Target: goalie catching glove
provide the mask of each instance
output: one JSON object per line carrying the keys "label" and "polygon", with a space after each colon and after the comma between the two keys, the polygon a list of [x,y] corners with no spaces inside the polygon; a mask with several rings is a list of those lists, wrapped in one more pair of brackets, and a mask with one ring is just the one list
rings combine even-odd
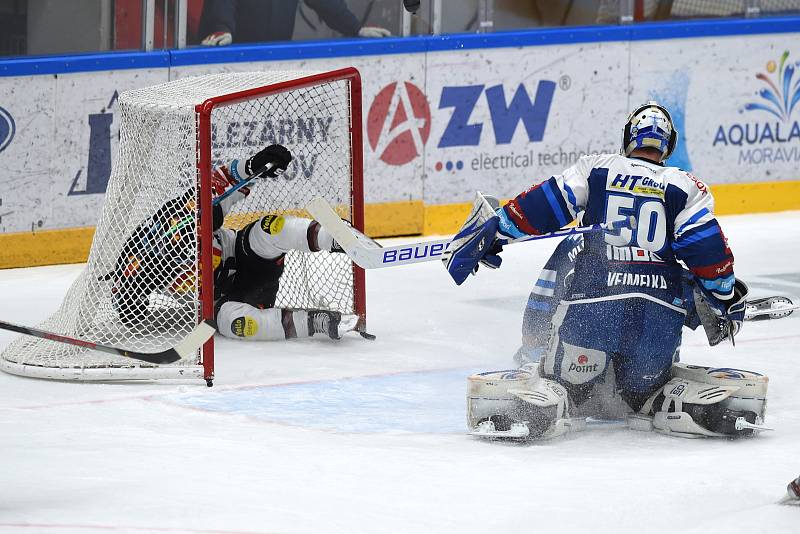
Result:
{"label": "goalie catching glove", "polygon": [[496,211],[499,207],[499,202],[494,197],[485,196],[478,192],[472,210],[465,223],[450,243],[448,250],[443,254],[442,261],[457,285],[461,285],[469,274],[477,272],[479,264],[494,269],[499,268],[502,262],[499,254],[502,250],[502,245],[509,239],[516,236],[506,234],[500,224],[501,220]]}
{"label": "goalie catching glove", "polygon": [[730,299],[724,301],[717,298],[703,288],[701,284],[695,284],[694,292],[695,306],[697,313],[706,333],[710,346],[714,346],[726,339],[730,339],[735,344],[734,338],[741,329],[745,316],[747,304],[746,300],[749,293],[748,287],[742,280],[736,279],[734,284],[733,293]]}

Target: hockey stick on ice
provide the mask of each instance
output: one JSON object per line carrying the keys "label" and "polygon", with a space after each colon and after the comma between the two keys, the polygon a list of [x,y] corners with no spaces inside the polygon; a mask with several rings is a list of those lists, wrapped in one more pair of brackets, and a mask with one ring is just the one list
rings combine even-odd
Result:
{"label": "hockey stick on ice", "polygon": [[[316,198],[307,205],[306,209],[331,235],[357,265],[365,269],[391,267],[441,259],[442,254],[447,250],[451,239],[441,239],[383,248],[376,242],[347,226],[324,199]],[[572,235],[601,230],[614,230],[631,227],[634,222],[632,217],[611,223],[604,223],[566,229],[544,234],[526,236],[508,241],[502,245]]]}
{"label": "hockey stick on ice", "polygon": [[70,337],[38,329],[0,321],[0,329],[9,330],[23,334],[86,348],[156,364],[166,364],[175,362],[191,355],[205,343],[214,333],[215,329],[208,321],[204,321],[197,325],[192,332],[179,342],[172,348],[156,353],[149,353],[125,350],[101,344]]}

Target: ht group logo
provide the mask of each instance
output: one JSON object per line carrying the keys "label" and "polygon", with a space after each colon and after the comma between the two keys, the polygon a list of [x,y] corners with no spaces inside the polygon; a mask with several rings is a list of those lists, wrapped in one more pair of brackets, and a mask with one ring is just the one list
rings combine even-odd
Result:
{"label": "ht group logo", "polygon": [[740,112],[745,120],[728,124],[720,124],[716,130],[712,146],[733,146],[739,149],[738,164],[763,164],[800,161],[800,125],[792,113],[800,100],[800,85],[794,75],[800,63],[788,61],[790,51],[785,51],[777,61],[769,60],[766,64],[766,73],[758,73],[754,76],[760,83],[752,101],[745,104]]}
{"label": "ht group logo", "polygon": [[[521,122],[528,141],[534,144],[543,140],[557,82],[541,79],[534,87],[521,83],[513,87],[498,85],[443,86],[438,97],[437,109],[450,114],[439,140],[435,140],[437,149],[445,149],[481,146],[483,140],[492,142],[497,146],[510,145]],[[388,165],[399,166],[409,163],[422,155],[430,136],[433,117],[428,99],[421,89],[412,82],[392,82],[377,93],[369,110],[367,118],[367,138],[372,149],[379,159]],[[436,170],[461,170],[467,166],[477,171],[504,168],[527,167],[535,164],[533,151],[527,150],[520,153],[476,153],[467,161],[438,161],[435,165]],[[488,124],[475,119],[477,107],[482,107],[480,116],[488,116]],[[567,82],[559,82],[562,88],[568,87]]]}
{"label": "ht group logo", "polygon": [[16,128],[15,121],[9,112],[0,106],[0,153],[7,148],[15,136]]}

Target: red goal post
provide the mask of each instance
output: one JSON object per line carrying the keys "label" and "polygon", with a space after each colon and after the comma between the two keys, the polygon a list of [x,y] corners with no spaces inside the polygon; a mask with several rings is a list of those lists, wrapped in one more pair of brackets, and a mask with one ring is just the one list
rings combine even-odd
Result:
{"label": "red goal post", "polygon": [[[363,149],[362,130],[362,91],[360,74],[357,69],[351,67],[307,76],[293,80],[276,83],[268,86],[240,91],[208,99],[196,107],[199,140],[197,161],[200,184],[201,219],[210,220],[212,216],[211,173],[213,169],[212,156],[212,112],[217,109],[257,98],[335,81],[347,81],[349,90],[350,110],[350,140],[352,173],[350,198],[351,208],[351,224],[359,230],[364,231]],[[355,313],[361,317],[360,330],[366,327],[365,271],[353,263],[353,293]],[[201,272],[213,273],[212,256],[208,246],[212,243],[212,228],[207,224],[200,228],[201,257],[200,268]],[[214,319],[214,291],[212,282],[205,291],[201,285],[202,319]],[[204,378],[210,382],[214,376],[214,343],[212,337],[203,348]]]}

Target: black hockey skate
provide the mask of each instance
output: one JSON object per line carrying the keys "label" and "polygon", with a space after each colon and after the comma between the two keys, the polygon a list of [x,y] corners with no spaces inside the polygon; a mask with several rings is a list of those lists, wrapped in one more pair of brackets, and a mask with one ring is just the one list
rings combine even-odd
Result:
{"label": "black hockey skate", "polygon": [[789,298],[781,296],[772,296],[746,301],[745,320],[752,321],[783,318],[793,313],[793,303]]}
{"label": "black hockey skate", "polygon": [[[760,418],[754,411],[732,409],[727,401],[716,404],[704,405],[683,403],[683,410],[699,425],[708,430],[731,438],[750,437],[754,436],[757,431],[772,430],[763,425]],[[659,396],[655,403],[660,402],[663,397]]]}
{"label": "black hockey skate", "polygon": [[343,254],[347,253],[345,251],[338,242],[334,239],[333,238],[330,252],[333,253],[339,253]]}
{"label": "black hockey skate", "polygon": [[337,340],[341,338],[339,330],[339,325],[341,321],[341,313],[335,311],[319,310],[308,310],[308,327],[309,335],[320,334],[324,334],[331,338]]}

